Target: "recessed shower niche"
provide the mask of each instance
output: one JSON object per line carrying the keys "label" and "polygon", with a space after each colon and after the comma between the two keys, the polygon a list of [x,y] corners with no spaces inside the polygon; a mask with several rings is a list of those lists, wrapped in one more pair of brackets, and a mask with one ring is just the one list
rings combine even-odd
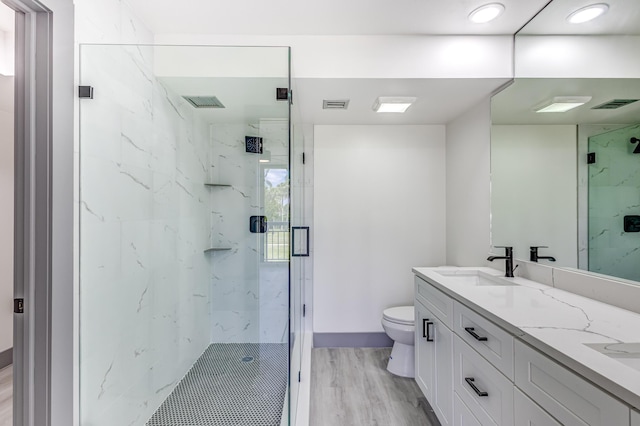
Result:
{"label": "recessed shower niche", "polygon": [[[80,424],[110,425],[262,424],[255,419],[287,419],[290,351],[289,294],[289,103],[276,100],[276,89],[289,86],[289,48],[84,45],[80,46],[81,84],[96,88],[94,98],[80,100]],[[265,233],[250,233],[250,216],[268,217]],[[260,139],[262,154],[246,151],[246,135]],[[269,396],[255,387],[262,383],[270,385]],[[220,389],[234,398],[220,398]],[[261,67],[243,66],[260,60]]]}

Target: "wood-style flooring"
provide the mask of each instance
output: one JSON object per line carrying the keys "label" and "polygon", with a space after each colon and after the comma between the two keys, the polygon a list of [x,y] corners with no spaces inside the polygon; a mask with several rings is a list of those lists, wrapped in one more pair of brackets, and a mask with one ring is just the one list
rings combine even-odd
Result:
{"label": "wood-style flooring", "polygon": [[432,426],[425,412],[418,404],[418,399],[422,398],[422,394],[414,380],[393,375],[385,369],[391,348],[317,348],[312,351],[311,403],[310,410],[310,426]]}
{"label": "wood-style flooring", "polygon": [[0,370],[0,426],[12,426],[13,382],[13,369],[12,365],[10,365]]}

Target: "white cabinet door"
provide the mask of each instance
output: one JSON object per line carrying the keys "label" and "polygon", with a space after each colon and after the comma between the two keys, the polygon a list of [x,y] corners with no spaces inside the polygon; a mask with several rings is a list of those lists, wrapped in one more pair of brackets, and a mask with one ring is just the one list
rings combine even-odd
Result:
{"label": "white cabinet door", "polygon": [[506,376],[513,381],[514,359],[514,341],[513,336],[477,313],[458,302],[454,303],[454,324],[453,331],[459,336]]}
{"label": "white cabinet door", "polygon": [[631,410],[631,426],[640,426],[640,413],[634,410]]}
{"label": "white cabinet door", "polygon": [[434,364],[434,388],[435,392],[431,404],[436,414],[442,425],[450,425],[452,421],[453,410],[453,333],[441,320],[434,318],[432,331],[435,349]]}
{"label": "white cabinet door", "polygon": [[416,319],[415,322],[415,379],[419,387],[431,405],[433,398],[433,372],[434,358],[435,354],[433,345],[426,340],[426,327],[431,313],[420,303],[416,301],[415,306]]}
{"label": "white cabinet door", "polygon": [[516,339],[515,346],[515,385],[561,423],[566,426],[602,426],[625,425],[629,423],[630,413],[629,407],[588,382],[583,378],[534,349]]}
{"label": "white cabinet door", "polygon": [[452,364],[453,334],[451,330],[430,311],[420,303],[416,301],[416,381],[435,412],[442,426],[451,424],[453,413],[453,377]]}
{"label": "white cabinet door", "polygon": [[457,394],[455,394],[454,401],[454,411],[453,426],[483,426],[475,417],[471,412],[469,408],[463,403]]}
{"label": "white cabinet door", "polygon": [[514,385],[508,379],[466,343],[456,335],[454,339],[454,391],[483,425],[514,426],[513,400]]}
{"label": "white cabinet door", "polygon": [[563,426],[558,422],[541,408],[519,390],[516,388],[514,392],[514,402],[515,426]]}

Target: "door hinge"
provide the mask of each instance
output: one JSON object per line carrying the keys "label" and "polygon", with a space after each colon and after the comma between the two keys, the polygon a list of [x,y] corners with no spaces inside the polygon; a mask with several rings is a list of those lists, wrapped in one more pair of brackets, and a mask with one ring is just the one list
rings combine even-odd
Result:
{"label": "door hinge", "polygon": [[24,299],[22,298],[18,298],[14,299],[14,313],[24,313]]}
{"label": "door hinge", "polygon": [[306,157],[304,151],[302,154],[302,164],[306,164]]}
{"label": "door hinge", "polygon": [[79,86],[79,90],[78,92],[79,98],[84,99],[93,99],[94,97],[94,88],[91,86]]}
{"label": "door hinge", "polygon": [[587,154],[587,164],[595,164],[596,162],[596,154],[595,152],[591,152]]}
{"label": "door hinge", "polygon": [[306,315],[306,304],[303,304],[302,310],[303,314],[303,317],[307,316]]}
{"label": "door hinge", "polygon": [[299,371],[298,374],[298,382],[301,382],[301,371]]}

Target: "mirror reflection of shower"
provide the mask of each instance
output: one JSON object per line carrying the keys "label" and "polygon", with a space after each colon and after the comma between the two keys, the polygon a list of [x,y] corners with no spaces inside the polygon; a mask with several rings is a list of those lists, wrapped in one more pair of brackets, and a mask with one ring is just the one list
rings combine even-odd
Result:
{"label": "mirror reflection of shower", "polygon": [[640,262],[640,168],[639,157],[634,155],[640,152],[640,141],[635,135],[640,134],[640,123],[589,137],[588,144],[593,161],[588,167],[588,236],[589,270],[632,280],[640,281],[640,271],[637,266]]}

